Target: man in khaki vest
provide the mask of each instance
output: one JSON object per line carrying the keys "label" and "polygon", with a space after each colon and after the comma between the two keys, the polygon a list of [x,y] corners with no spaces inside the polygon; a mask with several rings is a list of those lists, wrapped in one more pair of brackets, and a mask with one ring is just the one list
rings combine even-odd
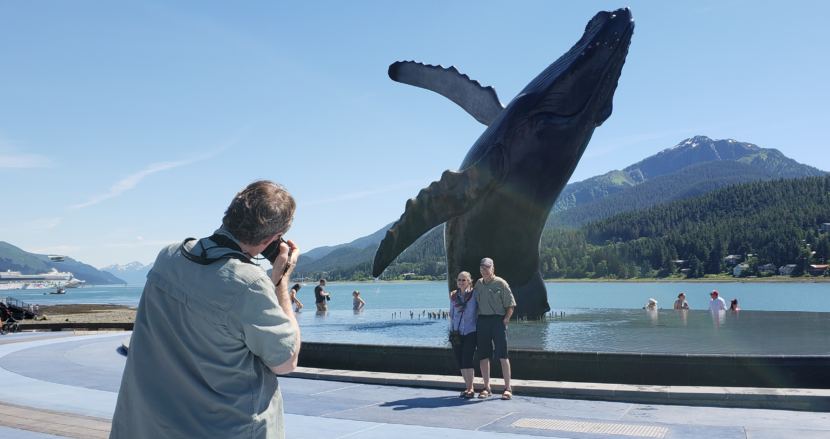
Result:
{"label": "man in khaki vest", "polygon": [[479,304],[477,326],[477,347],[480,358],[480,368],[484,382],[484,388],[479,394],[479,398],[487,398],[491,395],[490,380],[490,356],[500,359],[505,384],[502,399],[508,400],[512,398],[512,389],[510,385],[511,370],[507,352],[507,341],[506,337],[507,327],[515,307],[516,303],[509,286],[505,280],[495,275],[494,261],[490,258],[483,258],[480,263],[480,271],[482,278],[478,280],[474,288],[475,294]]}

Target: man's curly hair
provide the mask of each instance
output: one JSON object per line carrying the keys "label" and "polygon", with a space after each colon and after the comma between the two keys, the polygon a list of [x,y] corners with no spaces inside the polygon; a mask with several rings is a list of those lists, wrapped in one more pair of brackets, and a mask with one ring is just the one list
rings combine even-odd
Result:
{"label": "man's curly hair", "polygon": [[296,202],[283,186],[267,180],[260,180],[250,184],[236,195],[225,212],[223,219],[223,226],[237,239],[246,245],[258,245],[277,234],[286,232],[291,225],[296,207]]}

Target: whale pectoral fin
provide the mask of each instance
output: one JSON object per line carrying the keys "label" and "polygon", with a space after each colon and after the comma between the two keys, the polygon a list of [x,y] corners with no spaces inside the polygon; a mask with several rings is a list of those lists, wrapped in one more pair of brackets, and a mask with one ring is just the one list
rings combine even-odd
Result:
{"label": "whale pectoral fin", "polygon": [[461,73],[454,67],[446,68],[419,63],[412,61],[400,61],[389,65],[388,74],[392,80],[430,90],[443,95],[460,106],[482,124],[489,126],[496,117],[502,112],[503,108],[494,89],[490,87],[483,87],[476,81]]}
{"label": "whale pectoral fin", "polygon": [[402,252],[422,235],[436,226],[456,216],[463,214],[504,178],[506,167],[506,159],[504,149],[500,146],[495,146],[477,162],[461,172],[445,171],[439,181],[432,182],[429,186],[421,190],[416,197],[408,200],[404,212],[398,221],[388,230],[375,255],[373,267],[373,276],[378,277],[389,264]]}

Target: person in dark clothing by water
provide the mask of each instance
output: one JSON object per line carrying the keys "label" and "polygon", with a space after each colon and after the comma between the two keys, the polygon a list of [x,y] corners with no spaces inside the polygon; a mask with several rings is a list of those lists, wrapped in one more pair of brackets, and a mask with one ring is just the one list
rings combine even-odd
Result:
{"label": "person in dark clothing by water", "polygon": [[326,285],[326,279],[320,279],[318,285],[316,286],[314,291],[315,295],[315,302],[317,310],[323,312],[327,311],[327,301],[331,299],[330,295],[324,288]]}

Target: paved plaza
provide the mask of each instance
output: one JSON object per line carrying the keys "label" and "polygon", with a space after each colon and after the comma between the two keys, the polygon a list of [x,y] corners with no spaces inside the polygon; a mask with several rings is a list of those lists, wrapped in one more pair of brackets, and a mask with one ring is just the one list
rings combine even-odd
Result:
{"label": "paved plaza", "polygon": [[[366,383],[365,374],[342,378],[365,383],[291,377],[279,378],[286,409],[287,438],[418,438],[422,437],[503,439],[533,436],[567,438],[830,438],[830,413],[819,412],[679,405],[676,400],[670,405],[537,397],[517,394],[512,401],[503,401],[495,397],[485,400],[462,400],[455,389],[438,389]],[[107,438],[125,359],[117,350],[129,333],[74,334],[70,332],[13,334],[0,337],[0,438]],[[418,377],[376,380],[398,384],[417,382]],[[303,370],[297,376],[324,376],[325,371]]]}

